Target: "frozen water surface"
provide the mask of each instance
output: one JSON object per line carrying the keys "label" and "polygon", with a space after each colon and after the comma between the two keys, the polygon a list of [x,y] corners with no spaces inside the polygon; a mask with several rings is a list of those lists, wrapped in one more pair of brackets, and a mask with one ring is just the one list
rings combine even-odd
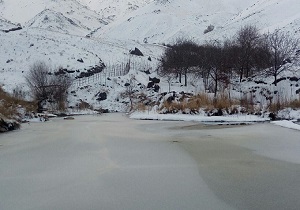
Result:
{"label": "frozen water surface", "polygon": [[0,210],[21,209],[122,209],[134,210],[143,209],[296,209],[300,206],[298,197],[300,190],[300,132],[284,128],[267,123],[244,126],[222,126],[205,125],[193,122],[138,121],[130,119],[121,114],[110,114],[98,116],[81,116],[71,120],[55,119],[50,122],[25,124],[21,130],[0,135]]}
{"label": "frozen water surface", "polygon": [[[161,209],[231,209],[227,204],[216,197],[199,175],[197,164],[188,154],[175,144],[165,135],[160,134],[160,128],[163,123],[130,120],[120,114],[113,114],[109,115],[76,117],[73,121],[58,119],[45,123],[34,123],[23,125],[22,130],[0,135],[0,210],[31,209],[68,209],[72,210],[77,209]],[[153,133],[142,131],[149,126],[157,128]]]}

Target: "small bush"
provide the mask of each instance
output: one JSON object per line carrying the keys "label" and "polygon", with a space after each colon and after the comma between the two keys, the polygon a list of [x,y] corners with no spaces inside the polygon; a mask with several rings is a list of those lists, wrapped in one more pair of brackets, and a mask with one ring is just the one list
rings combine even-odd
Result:
{"label": "small bush", "polygon": [[84,101],[80,100],[80,102],[76,104],[76,107],[80,110],[92,109],[91,110],[93,109],[93,106],[88,103]]}
{"label": "small bush", "polygon": [[294,100],[290,102],[290,107],[294,109],[300,109],[300,100],[298,99],[299,100]]}
{"label": "small bush", "polygon": [[148,108],[144,103],[140,102],[138,104],[137,102],[136,108],[135,106],[134,110],[138,110],[144,112],[142,111],[147,111],[148,109]]}

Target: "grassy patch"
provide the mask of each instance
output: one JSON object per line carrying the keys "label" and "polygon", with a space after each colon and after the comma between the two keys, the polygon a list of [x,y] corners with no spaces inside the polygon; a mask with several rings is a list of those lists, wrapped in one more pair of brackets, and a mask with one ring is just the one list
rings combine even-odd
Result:
{"label": "grassy patch", "polygon": [[19,109],[24,109],[26,113],[27,112],[35,111],[36,109],[36,107],[33,102],[30,102],[14,97],[7,93],[0,87],[0,113],[5,117],[11,119],[15,119],[19,117],[20,115]]}

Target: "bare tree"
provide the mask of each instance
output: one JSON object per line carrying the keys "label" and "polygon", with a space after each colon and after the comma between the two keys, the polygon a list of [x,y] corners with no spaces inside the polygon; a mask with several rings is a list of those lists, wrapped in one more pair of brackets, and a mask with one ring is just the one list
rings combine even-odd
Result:
{"label": "bare tree", "polygon": [[29,71],[27,75],[25,76],[26,82],[30,90],[32,97],[37,101],[38,105],[38,111],[41,111],[43,107],[43,102],[48,99],[48,93],[49,79],[48,75],[51,71],[50,69],[44,62],[38,61],[31,66]]}
{"label": "bare tree", "polygon": [[247,77],[251,76],[256,65],[255,61],[256,50],[259,46],[260,44],[261,36],[257,27],[252,25],[248,25],[243,27],[237,32],[236,37],[232,43],[231,44],[231,51],[232,57],[236,58],[235,59],[233,63],[235,64],[235,69],[238,74],[239,74],[240,78],[241,81],[243,77]]}
{"label": "bare tree", "polygon": [[132,77],[125,83],[126,90],[125,91],[121,93],[121,97],[124,98],[128,98],[130,103],[130,110],[128,111],[132,111],[134,107],[134,102],[137,97],[137,96],[136,92],[137,93],[136,89],[137,87],[136,79],[134,76],[130,76]]}
{"label": "bare tree", "polygon": [[168,92],[172,91],[171,90],[171,86],[172,80],[173,82],[176,77],[176,74],[173,72],[172,71],[168,72],[162,70],[162,67],[159,67],[158,72],[159,76],[160,76],[165,78],[168,84]]}
{"label": "bare tree", "polygon": [[271,60],[271,67],[267,69],[266,73],[267,73],[268,76],[272,76],[274,77],[274,81],[275,87],[277,84],[277,79],[280,74],[284,71],[286,70],[286,69],[284,64],[288,63],[290,59],[290,56],[296,51],[299,46],[299,41],[300,40],[293,37],[288,33],[282,31],[278,29],[273,32],[274,33],[269,33],[265,35],[266,43],[270,52]]}
{"label": "bare tree", "polygon": [[57,109],[62,110],[64,110],[66,107],[66,103],[68,90],[72,84],[72,80],[69,76],[65,75],[54,75],[51,77],[50,84],[50,90],[49,90],[51,93],[53,101],[57,104]]}
{"label": "bare tree", "polygon": [[168,73],[177,75],[179,79],[179,82],[181,82],[182,75],[184,75],[184,85],[187,86],[187,76],[191,67],[197,66],[198,52],[198,45],[192,41],[184,39],[178,39],[175,44],[171,46],[167,49],[162,57],[160,66],[160,70],[163,75],[168,74]]}
{"label": "bare tree", "polygon": [[43,110],[43,106],[44,102],[49,101],[47,102],[57,103],[59,109],[65,109],[64,103],[66,99],[67,95],[67,89],[71,86],[72,82],[71,78],[66,75],[54,75],[51,68],[44,62],[38,61],[31,66],[29,71],[25,78],[27,84],[30,90],[32,97],[37,101],[38,105],[38,110],[39,112]]}

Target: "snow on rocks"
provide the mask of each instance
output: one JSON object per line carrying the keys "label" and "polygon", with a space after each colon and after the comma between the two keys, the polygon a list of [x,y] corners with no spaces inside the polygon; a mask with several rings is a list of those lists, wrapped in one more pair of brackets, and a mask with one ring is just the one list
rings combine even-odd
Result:
{"label": "snow on rocks", "polygon": [[0,133],[10,131],[15,130],[20,128],[20,124],[17,121],[8,119],[6,118],[0,113]]}

